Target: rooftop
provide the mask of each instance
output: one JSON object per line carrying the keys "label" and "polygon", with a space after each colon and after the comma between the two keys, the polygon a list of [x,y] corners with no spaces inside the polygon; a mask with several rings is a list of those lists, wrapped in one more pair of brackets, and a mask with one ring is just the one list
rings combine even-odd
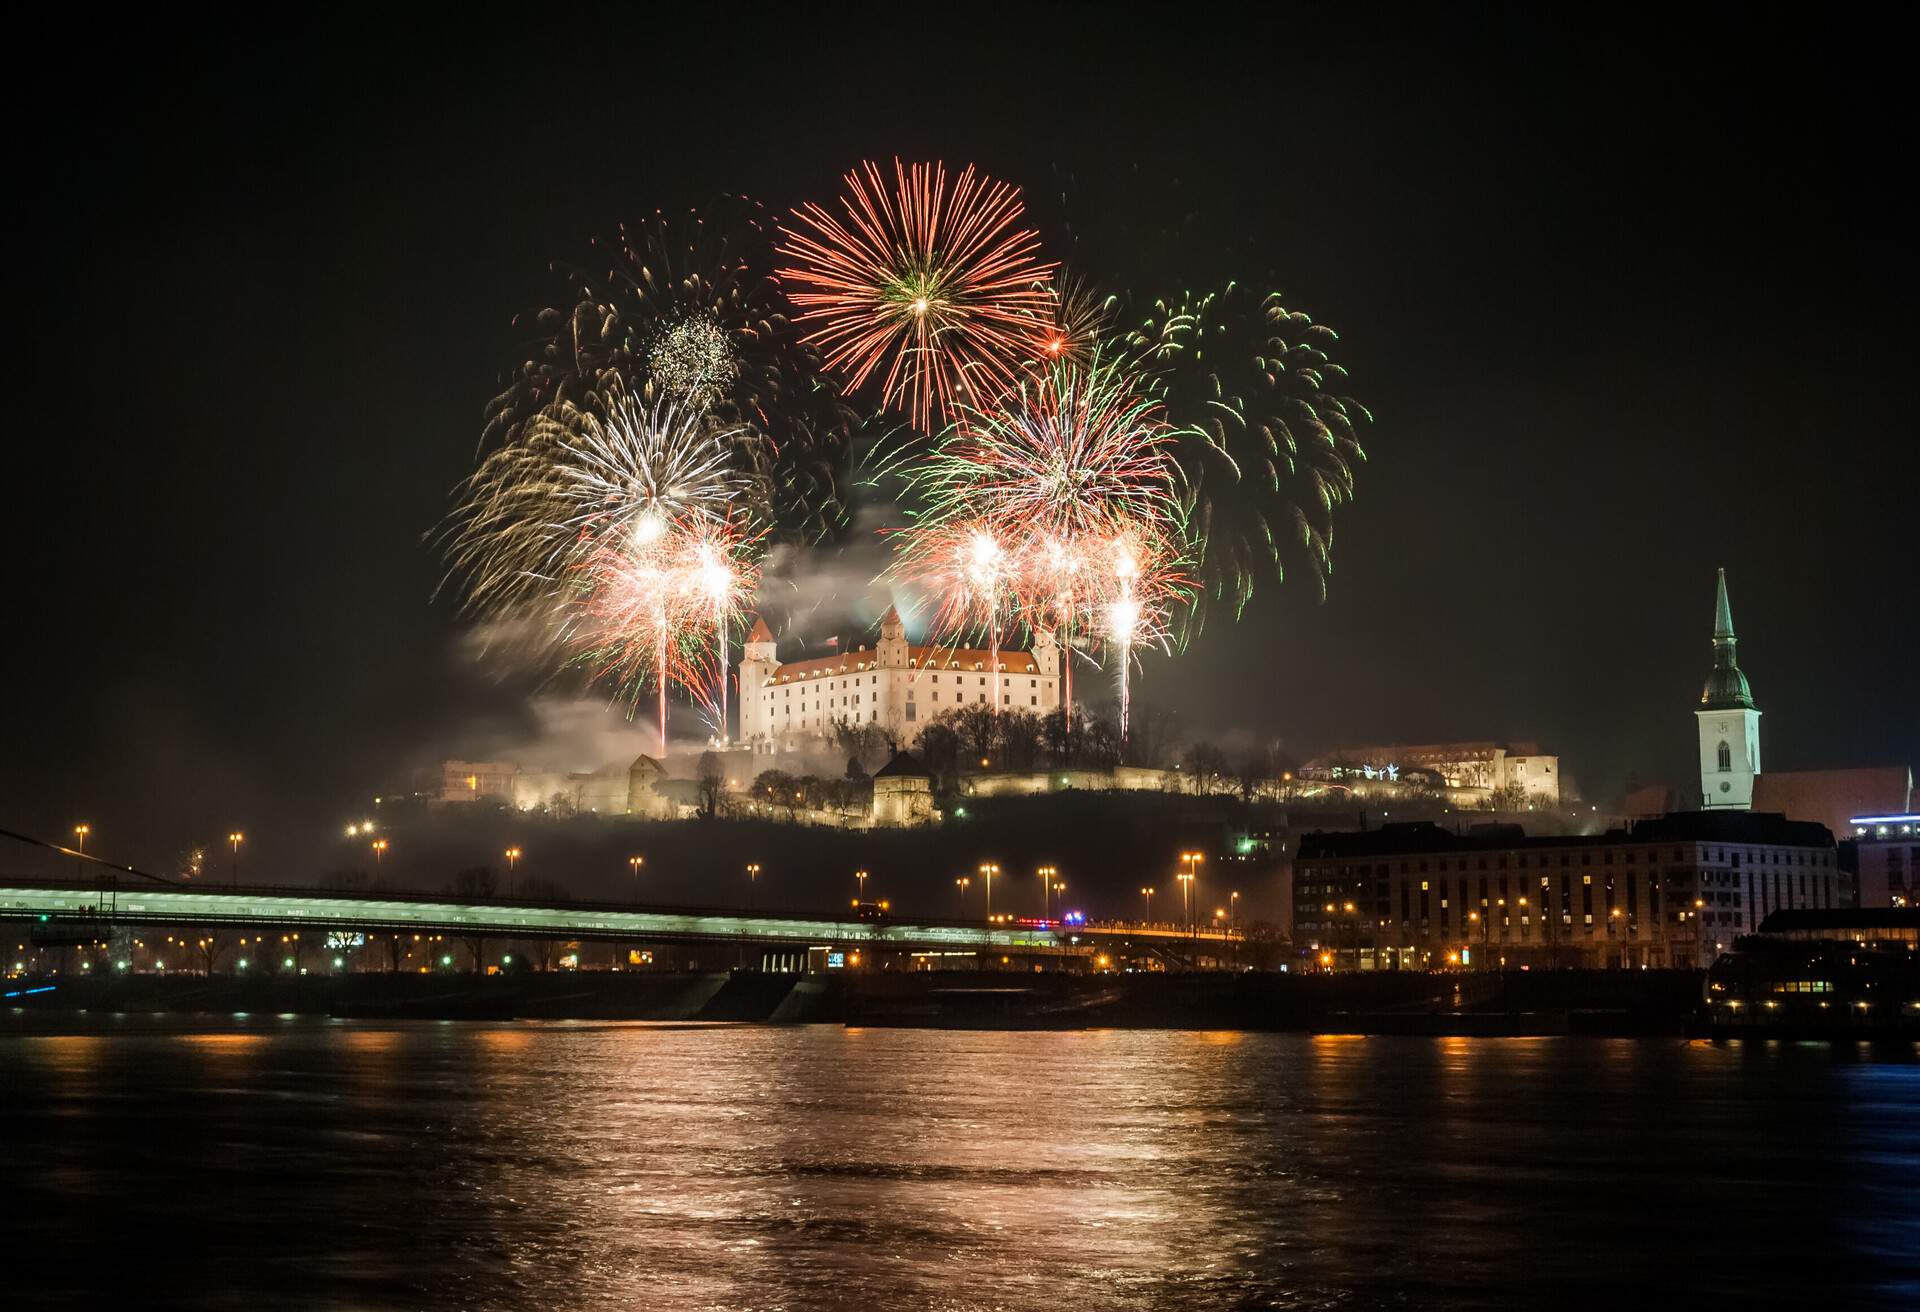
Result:
{"label": "rooftop", "polygon": [[1838,909],[1799,909],[1774,911],[1765,917],[1757,932],[1764,934],[1788,934],[1811,935],[1824,931],[1841,938],[1854,937],[1853,931],[1888,930],[1920,930],[1920,908],[1842,908]]}
{"label": "rooftop", "polygon": [[1678,842],[1708,842],[1832,848],[1834,835],[1822,824],[1789,820],[1778,814],[1735,811],[1676,812],[1635,822],[1630,829],[1614,829],[1598,835],[1527,835],[1521,826],[1509,824],[1475,824],[1463,834],[1428,821],[1388,824],[1371,831],[1307,834],[1300,840],[1299,857],[1304,860],[1581,847],[1608,847],[1635,844]]}

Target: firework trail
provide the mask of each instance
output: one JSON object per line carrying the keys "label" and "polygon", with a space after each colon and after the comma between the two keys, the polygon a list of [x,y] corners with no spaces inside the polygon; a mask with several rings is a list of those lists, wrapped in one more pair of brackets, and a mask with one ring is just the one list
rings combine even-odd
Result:
{"label": "firework trail", "polygon": [[1024,212],[1018,187],[986,178],[969,165],[949,182],[944,163],[906,165],[896,158],[891,181],[871,160],[846,175],[841,217],[812,202],[799,207],[782,229],[780,277],[827,369],[845,376],[847,391],[857,390],[883,366],[881,404],[898,408],[923,432],[931,432],[934,410],[950,420],[964,401],[980,404],[1012,381],[1043,326],[1054,322],[1049,280],[1054,265],[1037,259],[1038,236],[1015,227]]}
{"label": "firework trail", "polygon": [[[730,625],[759,582],[759,567],[754,551],[759,535],[729,519],[683,513],[674,518],[648,516],[641,531],[598,548],[582,565],[581,614],[571,633],[574,655],[594,680],[608,682],[635,703],[650,685],[655,693],[662,756],[667,752],[668,691],[678,685],[712,713],[721,739],[726,738],[727,639]],[[701,635],[712,632],[711,646]]]}

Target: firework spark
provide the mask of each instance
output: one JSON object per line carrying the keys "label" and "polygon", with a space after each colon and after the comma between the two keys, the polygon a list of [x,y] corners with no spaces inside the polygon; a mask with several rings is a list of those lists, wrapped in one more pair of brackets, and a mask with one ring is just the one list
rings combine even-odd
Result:
{"label": "firework spark", "polygon": [[949,419],[961,402],[982,403],[1012,381],[1039,328],[1054,321],[1048,282],[1054,266],[1037,258],[1038,236],[1015,226],[1024,214],[1018,187],[986,178],[969,165],[950,182],[941,163],[907,165],[896,159],[892,181],[870,160],[846,175],[841,218],[816,203],[802,205],[782,229],[780,278],[828,369],[843,375],[851,392],[883,368],[881,403],[901,409],[921,431],[930,431],[935,409]]}
{"label": "firework spark", "polygon": [[654,395],[674,398],[698,410],[707,411],[730,392],[740,373],[740,360],[724,329],[710,312],[698,312],[670,325],[652,342],[647,355],[648,380]]}

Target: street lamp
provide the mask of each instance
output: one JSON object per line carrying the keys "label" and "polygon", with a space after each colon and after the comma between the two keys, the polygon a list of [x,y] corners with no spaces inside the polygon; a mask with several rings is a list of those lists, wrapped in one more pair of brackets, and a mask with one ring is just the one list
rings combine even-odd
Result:
{"label": "street lamp", "polygon": [[82,823],[73,827],[77,842],[76,851],[76,876],[78,877],[83,869],[84,847],[86,839],[91,832],[90,825]]}
{"label": "street lamp", "polygon": [[1042,920],[1048,919],[1050,907],[1050,899],[1049,895],[1054,876],[1058,873],[1056,868],[1050,865],[1038,867],[1037,873],[1042,883],[1043,899]]}
{"label": "street lamp", "polygon": [[522,850],[516,846],[506,849],[504,854],[509,866],[508,896],[511,896],[514,870],[518,859],[522,856]]}
{"label": "street lamp", "polygon": [[228,838],[232,854],[232,884],[238,888],[238,848],[244,840],[244,834],[239,831],[229,832]]}
{"label": "street lamp", "polygon": [[376,877],[378,878],[383,864],[382,860],[384,853],[389,847],[389,841],[382,838],[374,841],[371,845],[372,850],[376,860]]}
{"label": "street lamp", "polygon": [[1145,905],[1145,917],[1143,924],[1151,926],[1151,899],[1155,891],[1153,887],[1142,887],[1140,891],[1143,897]]}
{"label": "street lamp", "polygon": [[763,867],[757,862],[746,865],[746,871],[749,876],[749,910],[753,909],[755,898],[755,889],[757,882],[757,877]]}
{"label": "street lamp", "polygon": [[863,869],[855,871],[858,890],[858,900],[864,901],[864,889],[865,883],[869,876],[869,872]]}
{"label": "street lamp", "polygon": [[964,918],[966,907],[966,892],[971,882],[970,878],[963,876],[955,878],[954,883],[959,892],[961,914]]}
{"label": "street lamp", "polygon": [[992,918],[991,903],[992,878],[1000,872],[1000,867],[994,863],[982,863],[979,867],[979,871],[985,882],[985,905],[987,917],[990,923]]}
{"label": "street lamp", "polygon": [[639,873],[644,864],[644,856],[634,855],[627,858],[631,877],[630,882],[637,897],[637,881]]}
{"label": "street lamp", "polygon": [[1183,852],[1180,857],[1186,872],[1179,877],[1185,882],[1189,896],[1183,899],[1191,926],[1197,934],[1197,865],[1204,861],[1204,854],[1199,852]]}

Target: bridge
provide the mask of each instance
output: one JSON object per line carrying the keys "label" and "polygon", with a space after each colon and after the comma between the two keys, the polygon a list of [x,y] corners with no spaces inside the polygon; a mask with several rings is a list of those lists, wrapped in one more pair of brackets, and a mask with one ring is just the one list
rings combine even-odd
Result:
{"label": "bridge", "polygon": [[1091,959],[1125,941],[1164,955],[1230,946],[1230,936],[1210,930],[1198,934],[1168,926],[1070,925],[1055,921],[974,922],[895,916],[864,907],[856,914],[651,906],[627,903],[490,900],[428,893],[376,894],[284,887],[223,887],[121,883],[114,880],[13,880],[0,884],[0,921],[26,922],[42,944],[82,943],[128,927],[290,932],[438,935],[471,939],[599,941],[649,945],[708,944],[760,949],[770,961],[789,965],[813,950],[866,952],[873,961],[888,953]]}

